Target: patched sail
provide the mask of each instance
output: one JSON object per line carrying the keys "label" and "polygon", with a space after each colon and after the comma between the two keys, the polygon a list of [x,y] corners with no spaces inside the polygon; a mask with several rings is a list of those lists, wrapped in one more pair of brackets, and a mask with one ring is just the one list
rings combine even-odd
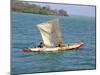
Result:
{"label": "patched sail", "polygon": [[61,32],[59,23],[59,19],[58,18],[53,20],[43,23],[37,25],[37,26],[42,36],[43,41],[45,45],[45,46],[50,47],[54,47],[58,45],[59,44],[63,44],[64,46],[64,43]]}

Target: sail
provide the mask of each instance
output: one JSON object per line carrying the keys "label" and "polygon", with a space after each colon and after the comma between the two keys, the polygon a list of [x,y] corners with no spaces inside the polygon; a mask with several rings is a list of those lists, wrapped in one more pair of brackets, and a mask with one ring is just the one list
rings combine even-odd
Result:
{"label": "sail", "polygon": [[59,44],[64,44],[64,43],[61,32],[59,23],[59,19],[58,18],[44,23],[42,23],[37,25],[38,29],[39,29],[42,36],[43,41],[45,45],[45,46],[50,47],[54,47],[58,45]]}

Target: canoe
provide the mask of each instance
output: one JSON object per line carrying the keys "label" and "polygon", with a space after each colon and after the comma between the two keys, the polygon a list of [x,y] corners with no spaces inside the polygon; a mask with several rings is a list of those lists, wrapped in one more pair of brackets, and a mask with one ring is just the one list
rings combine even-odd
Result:
{"label": "canoe", "polygon": [[83,46],[85,44],[82,42],[78,42],[80,43],[75,43],[65,44],[65,46],[63,47],[57,47],[49,48],[45,47],[41,48],[31,48],[23,50],[25,52],[39,52],[52,51],[61,51],[72,50],[77,49]]}
{"label": "canoe", "polygon": [[[44,46],[43,48],[38,48],[40,47],[35,48],[31,48],[23,50],[25,52],[38,52],[53,51],[63,51],[68,50],[77,49],[84,45],[84,43],[83,42],[66,44],[65,45],[64,41],[61,31],[59,22],[59,18],[45,22],[41,23],[37,25],[38,29],[39,30],[42,37],[43,42]],[[56,47],[57,46],[59,47]]]}

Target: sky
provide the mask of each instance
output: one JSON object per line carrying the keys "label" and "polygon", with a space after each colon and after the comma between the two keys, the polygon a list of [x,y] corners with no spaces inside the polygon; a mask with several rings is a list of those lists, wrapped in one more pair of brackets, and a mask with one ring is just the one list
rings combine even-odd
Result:
{"label": "sky", "polygon": [[66,12],[70,15],[75,15],[88,16],[95,16],[95,6],[83,5],[79,5],[65,4],[61,4],[47,3],[33,3],[41,6],[46,6],[47,5],[51,7],[49,8],[56,9],[65,9],[63,10],[68,11]]}

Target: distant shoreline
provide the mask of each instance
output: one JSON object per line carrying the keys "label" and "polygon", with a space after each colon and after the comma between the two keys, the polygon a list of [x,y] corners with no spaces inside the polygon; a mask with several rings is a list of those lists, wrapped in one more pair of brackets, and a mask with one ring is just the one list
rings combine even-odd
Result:
{"label": "distant shoreline", "polygon": [[34,13],[24,12],[16,11],[12,11],[10,12],[21,13],[27,14],[31,14],[35,15],[33,14],[38,15],[50,16],[55,16],[60,17],[62,15],[50,15],[42,14]]}
{"label": "distant shoreline", "polygon": [[50,6],[46,6],[42,7],[38,5],[34,4],[30,4],[27,2],[15,0],[12,0],[11,5],[11,11],[20,12],[27,13],[38,14],[45,15],[49,15],[62,16],[69,16],[65,10],[61,9],[58,9],[60,10],[50,8]]}

